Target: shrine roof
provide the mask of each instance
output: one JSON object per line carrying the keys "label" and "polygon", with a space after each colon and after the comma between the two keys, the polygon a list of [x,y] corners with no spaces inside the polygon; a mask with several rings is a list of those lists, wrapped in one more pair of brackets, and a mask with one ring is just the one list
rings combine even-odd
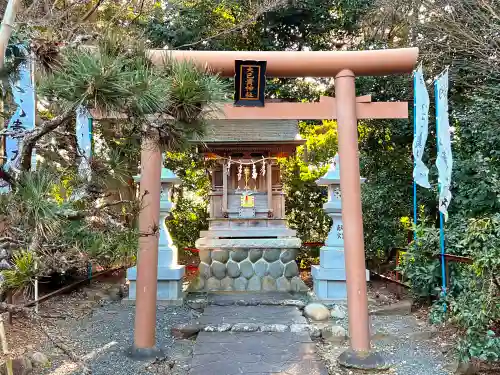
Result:
{"label": "shrine roof", "polygon": [[298,129],[298,120],[212,120],[207,122],[204,135],[200,138],[192,141],[205,143],[238,142],[252,143],[273,142],[278,142],[280,143],[294,141],[300,141],[301,139]]}

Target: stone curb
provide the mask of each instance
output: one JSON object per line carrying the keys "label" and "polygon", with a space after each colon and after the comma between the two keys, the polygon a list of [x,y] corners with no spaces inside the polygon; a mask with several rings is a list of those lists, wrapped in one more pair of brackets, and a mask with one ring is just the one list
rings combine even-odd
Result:
{"label": "stone curb", "polygon": [[196,310],[203,309],[209,305],[216,306],[291,306],[296,307],[300,310],[304,309],[307,304],[300,300],[274,300],[250,301],[246,300],[226,301],[211,301],[207,298],[200,298],[198,299],[190,300],[186,300],[185,304],[189,307]]}
{"label": "stone curb", "polygon": [[338,342],[346,340],[347,338],[345,329],[340,326],[331,325],[297,324],[260,324],[252,322],[244,322],[232,324],[224,323],[217,325],[203,325],[196,322],[191,323],[181,324],[171,328],[172,335],[177,338],[192,338],[200,332],[232,332],[236,333],[243,332],[264,332],[262,333],[277,332],[308,333],[312,339],[316,339],[323,338],[329,341]]}

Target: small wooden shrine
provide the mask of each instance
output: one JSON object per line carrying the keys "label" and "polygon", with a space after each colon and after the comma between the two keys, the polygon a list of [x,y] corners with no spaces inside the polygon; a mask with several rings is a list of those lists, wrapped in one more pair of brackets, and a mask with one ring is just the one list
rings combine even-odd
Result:
{"label": "small wooden shrine", "polygon": [[285,199],[279,166],[277,160],[294,154],[297,146],[304,143],[299,134],[297,120],[228,120],[223,119],[210,122],[202,139],[197,140],[198,151],[205,156],[212,182],[209,205],[210,214],[208,231],[202,231],[196,245],[200,252],[200,279],[194,289],[213,290],[250,290],[254,291],[291,290],[298,290],[304,285],[297,279],[292,287],[291,279],[298,276],[298,268],[295,262],[295,252],[301,246],[295,231],[287,228],[285,217]]}
{"label": "small wooden shrine", "polygon": [[[254,236],[252,229],[258,228],[259,236],[275,237],[291,232],[280,232],[275,229],[284,226],[285,204],[277,158],[293,155],[297,146],[304,142],[298,134],[297,121],[292,120],[256,121],[234,120],[220,120],[210,123],[199,151],[204,153],[206,158],[215,160],[214,167],[210,170],[212,185],[210,196],[210,234],[216,237],[231,237]],[[248,232],[240,232],[244,227]],[[238,233],[232,233],[236,229]]]}

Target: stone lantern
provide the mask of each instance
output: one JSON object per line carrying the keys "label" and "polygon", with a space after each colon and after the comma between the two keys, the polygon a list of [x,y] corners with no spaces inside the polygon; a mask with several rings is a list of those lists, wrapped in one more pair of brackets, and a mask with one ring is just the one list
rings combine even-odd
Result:
{"label": "stone lantern", "polygon": [[[185,265],[178,265],[178,253],[177,249],[173,244],[166,223],[166,219],[174,206],[170,198],[173,185],[182,182],[173,172],[168,169],[163,167],[161,171],[161,176],[160,180],[161,186],[160,204],[159,237],[158,269],[157,280],[157,300],[159,303],[174,304],[182,304],[182,279],[184,275]],[[136,291],[137,269],[134,267],[127,270],[127,278],[129,281],[129,300],[136,300]],[[140,183],[140,175],[134,176],[134,180]]]}
{"label": "stone lantern", "polygon": [[[326,174],[315,182],[319,185],[328,187],[328,200],[323,207],[325,212],[332,220],[332,225],[324,245],[320,250],[320,265],[312,266],[312,274],[314,282],[314,291],[319,299],[326,302],[330,301],[347,300],[346,274],[344,246],[340,181],[340,170],[339,155],[336,154],[334,160]],[[366,180],[362,177],[360,183],[362,183]],[[369,274],[367,270],[367,281]]]}

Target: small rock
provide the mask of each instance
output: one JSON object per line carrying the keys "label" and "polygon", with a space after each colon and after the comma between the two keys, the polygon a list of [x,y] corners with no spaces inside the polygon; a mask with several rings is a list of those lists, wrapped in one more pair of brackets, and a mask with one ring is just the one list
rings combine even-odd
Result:
{"label": "small rock", "polygon": [[86,297],[90,300],[98,302],[102,300],[107,298],[107,294],[106,296],[102,291],[97,290],[93,290],[89,289],[91,290],[86,290],[85,293]]}
{"label": "small rock", "polygon": [[205,280],[203,277],[199,276],[190,282],[187,290],[191,292],[195,292],[203,290],[205,286]]}
{"label": "small rock", "polygon": [[277,290],[276,281],[275,279],[270,276],[265,276],[262,280],[262,289],[264,292],[275,291]]}
{"label": "small rock", "polygon": [[105,299],[113,301],[119,301],[123,298],[124,294],[123,293],[123,289],[120,287],[122,286],[113,286],[106,290],[107,298]]}
{"label": "small rock", "polygon": [[286,277],[282,276],[276,280],[277,284],[277,290],[282,291],[289,292],[291,289],[291,284],[289,280]]}
{"label": "small rock", "polygon": [[[12,366],[14,375],[27,375],[32,374],[33,366],[31,360],[25,356],[24,356],[12,360]],[[6,363],[5,362],[0,365],[0,374],[3,375],[7,375]]]}
{"label": "small rock", "polygon": [[211,266],[210,265],[211,269],[212,275],[218,279],[221,280],[225,277],[226,277],[226,266],[224,263],[217,261],[213,260]]}
{"label": "small rock", "polygon": [[228,261],[229,257],[229,251],[227,250],[213,250],[211,254],[211,257],[212,261],[217,261],[222,263],[226,263]]}
{"label": "small rock", "polygon": [[232,326],[231,324],[227,323],[223,323],[219,325],[209,325],[205,326],[203,330],[206,332],[226,332],[231,330]]}
{"label": "small rock", "polygon": [[309,304],[305,307],[304,312],[305,316],[311,319],[316,321],[320,321],[327,320],[330,314],[330,313],[327,307],[322,304],[318,303],[313,303]]}
{"label": "small rock", "polygon": [[313,325],[310,325],[309,328],[309,333],[311,338],[313,339],[321,337],[321,330],[317,327]]}
{"label": "small rock", "polygon": [[248,281],[245,277],[241,276],[240,277],[234,280],[234,290],[237,291],[245,291],[247,287]]}
{"label": "small rock", "polygon": [[296,250],[294,249],[289,249],[282,252],[280,258],[283,263],[287,263],[295,259],[296,255]]}
{"label": "small rock", "polygon": [[260,331],[263,332],[284,332],[288,331],[288,326],[283,324],[266,324],[260,326]]}
{"label": "small rock", "polygon": [[207,290],[220,290],[221,286],[221,281],[213,276],[206,281],[206,286]]}
{"label": "small rock", "polygon": [[299,300],[283,300],[281,303],[281,305],[286,306],[294,306],[301,310],[303,310],[304,309],[306,305],[303,301]]}
{"label": "small rock", "polygon": [[309,325],[307,324],[292,324],[290,327],[290,331],[296,333],[304,332],[308,332],[309,330]]}
{"label": "small rock", "polygon": [[445,354],[449,352],[454,349],[454,344],[452,343],[441,343],[440,345],[440,349],[441,353]]}
{"label": "small rock", "polygon": [[470,362],[460,362],[460,361],[456,359],[451,363],[445,366],[445,369],[449,370],[451,372],[455,375],[475,375],[477,372],[477,368]]}
{"label": "small rock", "polygon": [[236,262],[240,262],[246,259],[248,255],[248,251],[241,249],[236,249],[238,250],[231,251],[231,259],[235,261]]}
{"label": "small rock", "polygon": [[249,280],[247,288],[248,291],[261,291],[262,288],[261,283],[261,279],[256,275],[255,275]]}
{"label": "small rock", "polygon": [[211,254],[210,250],[205,249],[201,249],[200,251],[199,249],[199,256],[200,262],[208,264],[208,265],[211,264]]}
{"label": "small rock", "polygon": [[411,313],[412,305],[413,304],[411,300],[403,300],[396,303],[384,306],[382,306],[371,312],[371,315],[385,316],[402,315],[408,315]]}
{"label": "small rock", "polygon": [[376,300],[380,301],[378,302],[386,303],[390,301],[390,299],[387,295],[383,294],[376,294]]}
{"label": "small rock", "polygon": [[347,334],[347,333],[345,329],[341,326],[326,326],[321,329],[321,335],[325,340],[336,343],[341,343],[346,340]]}
{"label": "small rock", "polygon": [[227,276],[225,278],[221,280],[221,286],[222,290],[227,291],[232,291],[233,289],[233,279]]}
{"label": "small rock", "polygon": [[281,261],[276,261],[270,264],[268,269],[269,275],[276,279],[277,279],[283,275],[284,270],[284,266]]}
{"label": "small rock", "polygon": [[307,292],[310,290],[309,289],[302,279],[298,276],[296,276],[291,279],[291,291],[298,292]]}
{"label": "small rock", "polygon": [[398,337],[389,333],[381,331],[377,331],[375,334],[371,335],[371,340],[374,342],[379,342],[387,344],[391,344],[395,342],[398,338]]}
{"label": "small rock", "polygon": [[279,259],[280,258],[281,250],[279,249],[270,249],[265,251],[264,250],[263,258],[269,262],[273,262]]}
{"label": "small rock", "polygon": [[185,340],[181,341],[179,339],[172,348],[169,357],[175,361],[175,366],[178,366],[179,364],[187,362],[191,360],[193,351],[192,346],[193,346],[193,342],[189,340]]}
{"label": "small rock", "polygon": [[259,259],[254,265],[254,271],[256,275],[262,278],[268,274],[268,263],[263,259]]}
{"label": "small rock", "polygon": [[263,251],[258,249],[251,249],[249,253],[249,260],[254,263],[258,261],[262,256]]}
{"label": "small rock", "polygon": [[321,336],[321,332],[319,328],[313,325],[307,324],[292,324],[290,327],[290,331],[294,333],[298,333],[305,332],[309,333],[310,337],[313,338],[317,338]]}
{"label": "small rock", "polygon": [[230,277],[234,278],[238,278],[239,277],[241,273],[238,263],[232,260],[229,260],[226,265],[227,269],[227,273]]}
{"label": "small rock", "polygon": [[173,336],[180,339],[187,339],[192,337],[196,335],[203,329],[203,325],[198,324],[194,323],[183,323],[185,324],[180,324],[175,326],[171,328],[171,332],[172,336]]}
{"label": "small rock", "polygon": [[410,335],[410,339],[417,341],[431,340],[432,339],[436,336],[437,332],[437,330],[435,329],[431,329],[435,327],[431,327],[431,328],[416,332],[411,333]]}
{"label": "small rock", "polygon": [[346,315],[344,310],[342,307],[338,306],[334,306],[331,311],[330,314],[333,319],[335,319],[340,320],[345,319]]}
{"label": "small rock", "polygon": [[31,360],[34,366],[43,367],[48,367],[50,363],[50,361],[48,357],[44,354],[40,352],[36,352],[31,356]]}
{"label": "small rock", "polygon": [[255,323],[238,323],[234,324],[231,330],[233,332],[255,332],[259,330],[259,325]]}
{"label": "small rock", "polygon": [[295,261],[291,261],[285,265],[284,276],[288,278],[291,278],[299,275],[299,270],[297,265]]}
{"label": "small rock", "polygon": [[211,271],[211,267],[207,263],[201,262],[200,263],[198,267],[200,277],[201,277],[204,279],[208,279],[212,276]]}
{"label": "small rock", "polygon": [[241,275],[248,279],[249,279],[254,275],[254,271],[253,264],[247,259],[238,264],[240,265],[240,267]]}
{"label": "small rock", "polygon": [[196,299],[192,299],[191,301],[189,298],[186,302],[187,306],[191,308],[192,309],[199,310],[204,309],[207,305],[208,307],[208,303],[207,299],[203,298],[198,298]]}

